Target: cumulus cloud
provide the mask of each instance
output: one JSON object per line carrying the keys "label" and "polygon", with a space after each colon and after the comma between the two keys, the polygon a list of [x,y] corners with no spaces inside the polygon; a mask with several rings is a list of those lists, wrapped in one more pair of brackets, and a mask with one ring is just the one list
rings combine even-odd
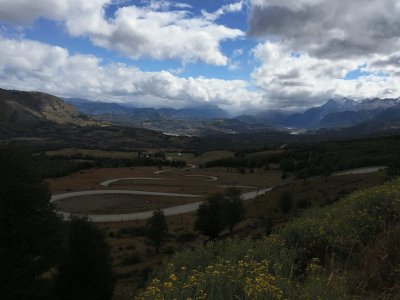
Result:
{"label": "cumulus cloud", "polygon": [[[87,36],[95,45],[103,47],[109,50],[114,50],[126,56],[136,59],[143,57],[148,57],[161,60],[166,59],[179,59],[188,62],[199,61],[214,65],[226,65],[229,59],[220,51],[220,43],[225,40],[238,38],[244,35],[242,31],[214,23],[214,19],[203,16],[194,16],[186,10],[189,6],[178,3],[174,4],[168,1],[150,1],[146,6],[139,6],[131,5],[118,7],[112,17],[106,17],[105,9],[108,5],[115,4],[112,0],[67,0],[63,1],[49,0],[34,1],[30,0],[0,0],[0,19],[15,24],[26,24],[40,17],[56,20],[64,23],[69,34],[73,36]],[[225,13],[235,11],[239,8],[237,4],[223,6],[221,10]]]}
{"label": "cumulus cloud", "polygon": [[72,19],[85,16],[91,22],[95,19],[101,17],[103,13],[103,8],[106,4],[110,4],[112,0],[92,0],[88,1],[84,0],[67,0],[63,1],[55,0],[43,0],[39,1],[21,0],[0,0],[0,19],[13,24],[20,25],[18,24],[28,25],[40,17],[43,17],[55,20],[63,21],[70,18]]}
{"label": "cumulus cloud", "polygon": [[[250,0],[249,35],[259,38],[261,42],[253,51],[260,64],[251,75],[273,105],[282,107],[297,106],[307,107],[324,102],[327,98],[345,96],[357,99],[373,97],[400,97],[400,54],[398,50],[400,46],[400,2],[396,0],[373,0],[369,1],[359,0],[350,1],[344,0]],[[345,80],[347,74],[352,71],[357,71],[357,76],[351,80]]]}
{"label": "cumulus cloud", "polygon": [[293,49],[307,51],[311,56],[334,59],[339,59],[386,53],[390,53],[398,49],[400,44],[400,2],[396,0],[373,0],[369,1],[361,0],[332,0],[251,0],[251,10],[249,18],[249,34],[258,37],[265,37],[277,40],[288,45]]}
{"label": "cumulus cloud", "polygon": [[111,50],[116,50],[128,56],[135,58],[146,56],[158,59],[167,59],[180,58],[185,62],[189,62],[199,60],[206,63],[216,65],[227,65],[228,58],[219,50],[220,42],[227,39],[234,39],[243,35],[240,30],[228,28],[224,26],[215,24],[208,20],[201,18],[192,18],[188,17],[186,12],[182,11],[155,11],[144,8],[132,6],[121,8],[116,12],[115,17],[111,22],[107,31],[102,31],[93,30],[90,34],[91,38],[95,44]]}
{"label": "cumulus cloud", "polygon": [[142,106],[184,107],[209,103],[228,109],[233,112],[250,108],[261,107],[263,100],[259,93],[249,91],[247,82],[240,80],[226,80],[201,78],[184,78],[178,77],[166,71],[156,72],[144,72],[135,67],[119,63],[105,64],[97,57],[78,54],[72,55],[64,48],[52,46],[29,40],[17,40],[0,37],[0,79],[2,87],[25,90],[39,90],[62,96],[73,96],[106,101],[126,102]]}
{"label": "cumulus cloud", "polygon": [[[257,85],[263,90],[264,98],[269,99],[270,106],[284,108],[303,108],[319,104],[332,97],[345,96],[356,99],[363,99],[371,97],[398,97],[400,93],[400,79],[393,71],[388,69],[388,61],[379,56],[365,64],[363,58],[353,59],[340,59],[333,60],[325,58],[315,58],[304,52],[293,52],[290,48],[279,43],[266,42],[258,45],[254,50],[254,55],[262,64],[253,71],[252,76]],[[344,79],[349,72],[358,69],[368,73],[353,80]],[[398,63],[396,71],[400,70],[399,57],[395,55],[391,58]],[[388,72],[386,76],[381,75]]]}

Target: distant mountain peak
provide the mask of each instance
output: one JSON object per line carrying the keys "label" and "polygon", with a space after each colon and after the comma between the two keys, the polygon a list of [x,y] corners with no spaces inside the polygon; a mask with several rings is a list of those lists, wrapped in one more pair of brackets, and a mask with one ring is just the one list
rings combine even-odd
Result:
{"label": "distant mountain peak", "polygon": [[335,127],[343,127],[356,125],[363,122],[367,122],[376,118],[381,113],[387,110],[392,110],[395,106],[400,104],[400,99],[390,99],[370,98],[358,101],[344,97],[337,99],[330,99],[321,106],[311,108],[301,114],[297,114],[290,117],[286,120],[286,125],[296,127],[308,128]]}
{"label": "distant mountain peak", "polygon": [[343,98],[335,99],[330,99],[324,104],[321,106],[336,108],[340,110],[344,109],[348,109],[353,107],[358,103],[355,100],[344,97]]}

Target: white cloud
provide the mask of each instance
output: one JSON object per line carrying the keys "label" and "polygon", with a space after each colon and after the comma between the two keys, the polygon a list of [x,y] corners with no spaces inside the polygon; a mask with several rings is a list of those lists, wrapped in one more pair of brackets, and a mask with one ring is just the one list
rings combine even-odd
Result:
{"label": "white cloud", "polygon": [[263,106],[263,101],[260,93],[248,91],[248,83],[241,80],[228,80],[201,78],[180,78],[166,71],[158,72],[144,72],[136,68],[122,64],[102,64],[101,60],[93,56],[76,54],[72,56],[66,49],[28,40],[11,40],[0,37],[0,79],[3,88],[9,88],[25,90],[38,90],[62,96],[73,96],[106,101],[126,102],[144,106],[181,107],[210,103],[234,111]]}
{"label": "white cloud", "polygon": [[111,0],[66,0],[62,1],[56,0],[42,0],[38,1],[24,0],[0,0],[0,19],[15,24],[21,24],[26,25],[31,23],[40,17],[43,17],[55,20],[61,21],[83,17],[87,18],[91,22],[95,19],[101,17],[103,13],[103,7],[107,4],[111,3]]}
{"label": "white cloud", "polygon": [[[358,99],[373,97],[400,97],[400,77],[391,71],[385,78],[380,73],[388,71],[386,60],[378,59],[366,61],[362,57],[357,59],[340,59],[335,60],[311,57],[306,53],[293,52],[283,44],[267,42],[257,46],[254,50],[254,55],[262,64],[253,71],[252,76],[257,85],[264,91],[264,98],[269,99],[270,106],[285,108],[307,107],[321,103],[332,97],[346,96],[351,98]],[[353,80],[344,80],[347,73],[364,65],[363,70],[373,72]],[[398,65],[396,72],[400,70],[399,60],[400,56],[396,56]]]}
{"label": "white cloud", "polygon": [[94,43],[111,50],[115,50],[133,58],[137,58],[145,56],[158,59],[174,59],[179,58],[186,62],[190,62],[199,60],[206,63],[216,65],[227,65],[228,58],[219,50],[220,42],[227,39],[234,39],[244,34],[239,30],[231,29],[224,26],[215,24],[207,20],[199,18],[188,18],[186,12],[182,11],[155,11],[132,6],[122,8],[118,10],[107,31],[93,31],[89,34]]}
{"label": "white cloud", "polygon": [[245,5],[244,0],[242,0],[237,2],[226,4],[222,6],[217,10],[211,13],[204,10],[202,12],[203,15],[207,20],[214,21],[221,17],[221,16],[226,14],[229,13],[233,13],[242,11]]}
{"label": "white cloud", "polygon": [[[201,16],[197,17],[193,16],[186,11],[188,5],[177,4],[173,5],[170,1],[150,1],[147,6],[140,7],[133,5],[118,8],[113,17],[106,18],[105,13],[105,7],[113,3],[112,0],[66,0],[62,1],[54,0],[43,0],[39,1],[25,0],[0,0],[0,19],[16,24],[27,24],[41,17],[64,22],[68,33],[73,36],[88,36],[95,45],[120,52],[124,55],[135,59],[143,57],[148,57],[161,60],[166,59],[179,59],[188,62],[199,61],[214,65],[226,65],[229,59],[220,51],[220,43],[225,40],[238,38],[244,35],[243,31],[216,24],[213,20]],[[236,11],[239,4],[232,4],[222,7],[224,11]]]}
{"label": "white cloud", "polygon": [[[265,41],[255,48],[254,53],[261,65],[253,71],[252,77],[274,106],[287,107],[292,106],[307,107],[324,102],[327,98],[345,96],[357,99],[376,97],[400,97],[400,2],[396,0],[334,0],[250,0],[249,35],[255,36]],[[345,75],[354,70],[363,71],[352,80],[344,80]]]}

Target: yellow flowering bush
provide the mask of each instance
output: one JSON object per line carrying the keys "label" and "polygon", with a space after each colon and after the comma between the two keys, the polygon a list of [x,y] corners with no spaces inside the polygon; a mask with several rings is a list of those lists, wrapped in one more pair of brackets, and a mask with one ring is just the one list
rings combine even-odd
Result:
{"label": "yellow flowering bush", "polygon": [[396,180],[379,187],[354,193],[341,201],[329,207],[311,210],[306,214],[287,225],[276,235],[272,235],[264,239],[254,241],[250,239],[232,239],[200,245],[182,251],[170,257],[163,266],[154,272],[146,287],[138,293],[135,300],[162,299],[192,300],[211,299],[221,300],[226,299],[248,300],[267,299],[298,299],[302,300],[317,299],[346,299],[346,283],[344,278],[324,269],[317,258],[309,259],[313,257],[319,257],[324,259],[328,249],[338,254],[337,260],[342,256],[347,259],[355,245],[366,243],[387,228],[400,223],[400,180]]}
{"label": "yellow flowering bush", "polygon": [[[308,294],[298,288],[296,280],[292,280],[291,273],[295,267],[295,253],[287,249],[283,240],[278,236],[271,236],[263,240],[257,241],[236,239],[218,242],[205,246],[199,246],[191,250],[186,250],[171,257],[158,272],[154,273],[154,279],[150,280],[146,288],[139,293],[135,299],[139,300],[156,299],[256,299],[299,299]],[[323,295],[328,290],[327,279],[321,285],[315,287],[321,290],[312,292]],[[209,260],[201,262],[197,260],[197,251]],[[186,260],[191,252],[193,258],[190,262]]]}

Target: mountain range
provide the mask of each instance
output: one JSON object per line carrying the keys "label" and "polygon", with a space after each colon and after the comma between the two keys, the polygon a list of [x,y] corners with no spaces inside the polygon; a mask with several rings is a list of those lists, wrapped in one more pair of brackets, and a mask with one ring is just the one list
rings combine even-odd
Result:
{"label": "mountain range", "polygon": [[331,99],[321,106],[312,108],[302,113],[293,115],[284,121],[284,125],[293,127],[310,128],[328,128],[349,127],[358,125],[363,123],[381,121],[388,119],[393,121],[400,120],[400,99],[381,99],[377,98],[371,99],[366,99],[359,101],[343,98],[344,99],[336,100]]}
{"label": "mountain range", "polygon": [[[216,106],[194,107],[178,109],[164,108],[137,108],[115,103],[94,102],[83,99],[61,99],[55,96],[39,92],[26,92],[0,89],[0,140],[14,138],[29,140],[38,139],[50,147],[64,144],[88,147],[105,148],[112,146],[117,146],[122,148],[171,146],[192,144],[198,147],[217,148],[222,143],[236,147],[243,143],[256,145],[263,142],[275,142],[306,141],[374,136],[396,133],[400,130],[400,99],[367,99],[360,101],[345,98],[329,100],[321,106],[314,107],[302,112],[293,113],[281,110],[264,110],[252,115],[248,114],[230,118],[228,113]],[[200,138],[191,139],[187,136],[195,136]]]}
{"label": "mountain range", "polygon": [[226,133],[230,134],[269,129],[273,130],[267,123],[257,122],[255,124],[243,122],[238,119],[230,118],[230,114],[226,111],[214,105],[205,105],[194,107],[188,107],[179,109],[167,108],[139,108],[115,103],[95,102],[77,98],[63,98],[64,101],[76,107],[82,113],[102,121],[117,125],[130,127],[143,128],[160,131],[172,135],[202,136],[219,133]]}
{"label": "mountain range", "polygon": [[94,149],[132,149],[150,147],[176,147],[186,142],[187,138],[167,136],[151,130],[136,128],[122,127],[103,122],[81,113],[78,109],[55,96],[39,92],[30,92],[0,89],[0,141],[28,144],[31,148],[44,149],[49,149],[69,147],[76,147]]}
{"label": "mountain range", "polygon": [[128,107],[123,104],[96,102],[80,99],[65,99],[65,101],[75,106],[80,112],[100,120],[119,125],[153,129],[176,134],[199,135],[204,135],[215,132],[236,133],[254,130],[259,130],[277,128],[293,128],[311,130],[326,128],[333,129],[351,127],[370,122],[374,123],[397,124],[400,120],[400,99],[381,99],[377,98],[360,100],[358,101],[346,98],[340,99],[330,99],[322,105],[310,108],[302,112],[293,112],[282,110],[263,110],[257,113],[240,115],[229,119],[229,113],[213,105],[179,109],[163,108],[136,108]]}
{"label": "mountain range", "polygon": [[149,120],[172,119],[199,119],[203,120],[220,119],[224,119],[229,118],[229,113],[215,105],[210,104],[206,105],[177,109],[169,108],[139,108],[117,103],[95,102],[80,98],[63,98],[64,101],[76,107],[81,112],[88,115],[95,115],[100,116],[109,114],[130,116],[137,119],[146,121]]}

